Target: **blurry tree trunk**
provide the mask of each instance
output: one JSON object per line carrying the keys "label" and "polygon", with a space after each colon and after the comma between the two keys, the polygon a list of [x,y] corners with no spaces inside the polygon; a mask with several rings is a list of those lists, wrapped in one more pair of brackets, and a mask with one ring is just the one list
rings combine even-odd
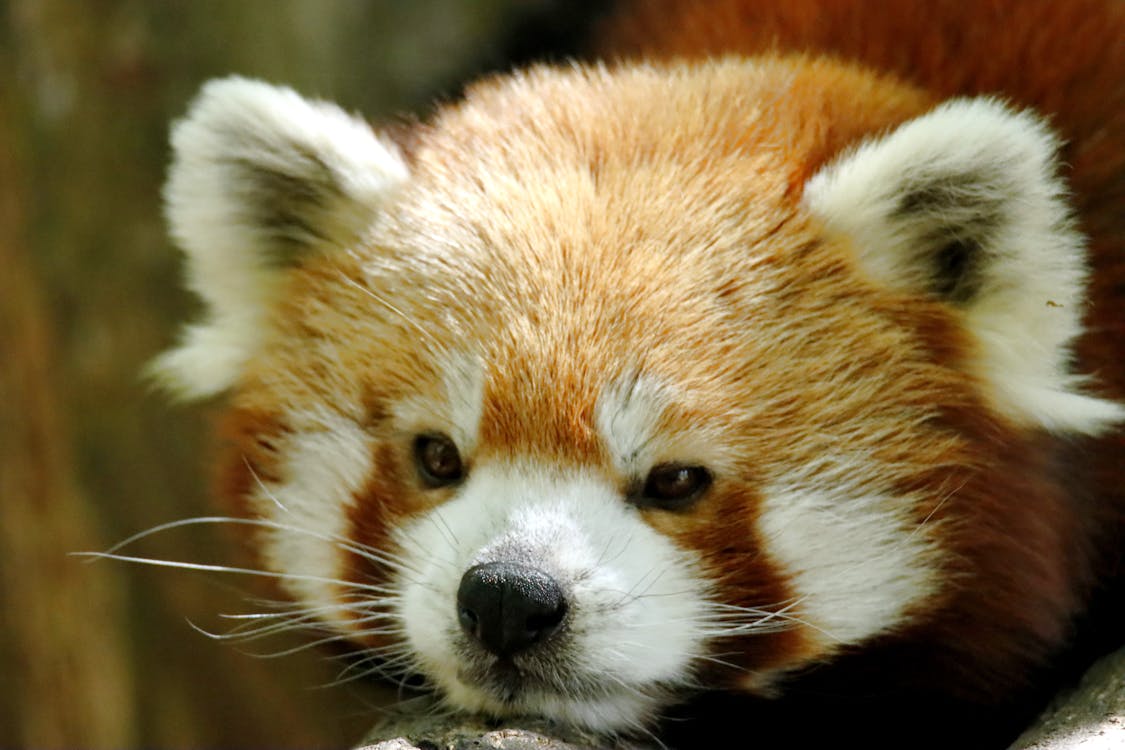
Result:
{"label": "blurry tree trunk", "polygon": [[4,117],[0,117],[0,175],[5,175],[0,195],[0,634],[0,675],[0,746],[37,748],[94,747],[128,747],[134,744],[131,685],[122,627],[119,591],[108,571],[75,564],[67,552],[100,546],[87,499],[77,491],[70,451],[72,426],[62,413],[53,343],[41,289],[26,257],[25,209],[15,177],[23,172],[14,152],[21,140]]}

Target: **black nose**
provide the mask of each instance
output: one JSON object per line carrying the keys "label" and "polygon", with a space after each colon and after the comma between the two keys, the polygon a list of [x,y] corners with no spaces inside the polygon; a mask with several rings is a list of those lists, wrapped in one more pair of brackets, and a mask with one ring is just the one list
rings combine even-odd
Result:
{"label": "black nose", "polygon": [[459,617],[462,628],[493,654],[503,657],[510,656],[548,638],[557,631],[565,616],[567,608],[566,600],[558,584],[550,575],[536,568],[512,562],[491,562],[472,567],[462,576],[457,597]]}

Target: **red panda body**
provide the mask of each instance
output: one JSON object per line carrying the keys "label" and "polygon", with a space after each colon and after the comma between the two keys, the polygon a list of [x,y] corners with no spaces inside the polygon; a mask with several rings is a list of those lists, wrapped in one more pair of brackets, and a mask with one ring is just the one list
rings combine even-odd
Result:
{"label": "red panda body", "polygon": [[[722,695],[708,726],[738,727],[750,737],[810,739],[807,715],[841,707],[829,728],[871,742],[896,740],[897,721],[942,723],[941,739],[999,741],[1034,704],[1036,683],[1073,639],[1077,623],[1118,585],[1124,514],[1125,282],[1125,9],[1102,2],[921,3],[711,2],[635,2],[603,27],[607,65],[535,68],[482,82],[396,143],[334,107],[241,78],[211,84],[173,136],[177,157],[166,192],[170,221],[210,315],[156,365],[165,382],[188,397],[231,391],[220,492],[253,524],[258,557],[302,607],[393,668],[422,673],[453,708],[504,717],[532,713],[607,735],[639,731],[697,693]],[[754,720],[726,700],[755,701]]]}

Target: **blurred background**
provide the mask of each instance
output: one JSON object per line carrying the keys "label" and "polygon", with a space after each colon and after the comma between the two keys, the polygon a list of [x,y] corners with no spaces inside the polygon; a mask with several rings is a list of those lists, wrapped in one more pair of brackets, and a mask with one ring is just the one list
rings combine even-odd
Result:
{"label": "blurred background", "polygon": [[[228,630],[219,614],[255,611],[245,600],[252,582],[236,577],[75,558],[70,552],[102,549],[157,524],[215,512],[207,496],[210,422],[217,404],[176,408],[139,377],[145,362],[172,343],[175,327],[195,312],[196,301],[180,288],[179,254],[166,238],[159,196],[168,154],[167,131],[205,79],[235,72],[285,84],[379,120],[410,113],[424,116],[430,101],[455,96],[461,81],[546,51],[565,50],[596,3],[555,0],[161,0],[0,0],[0,748],[348,747],[373,723],[394,692],[365,685],[330,687],[342,666],[320,650],[270,659],[245,653],[285,650],[302,642],[283,638],[240,647],[211,640],[192,629]],[[193,527],[150,537],[128,548],[132,555],[219,564],[237,561],[233,541],[221,529]]]}

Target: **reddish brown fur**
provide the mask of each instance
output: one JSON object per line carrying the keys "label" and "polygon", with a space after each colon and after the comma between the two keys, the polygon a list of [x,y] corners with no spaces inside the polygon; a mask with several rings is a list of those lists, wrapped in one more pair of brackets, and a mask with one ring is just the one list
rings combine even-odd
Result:
{"label": "reddish brown fur", "polygon": [[[352,500],[348,515],[349,525],[349,540],[354,541],[359,549],[344,553],[341,566],[344,579],[366,585],[387,585],[392,572],[385,564],[381,564],[358,550],[376,550],[382,553],[392,553],[397,549],[390,536],[393,529],[409,516],[412,504],[410,496],[402,490],[411,483],[402,476],[400,467],[410,464],[393,455],[391,446],[383,445],[376,449],[375,459],[382,470],[371,476],[367,484]],[[339,599],[367,606],[348,613],[352,618],[371,610],[370,597],[359,591],[341,591]],[[366,647],[376,648],[387,645],[388,638],[369,632],[358,641]]]}

